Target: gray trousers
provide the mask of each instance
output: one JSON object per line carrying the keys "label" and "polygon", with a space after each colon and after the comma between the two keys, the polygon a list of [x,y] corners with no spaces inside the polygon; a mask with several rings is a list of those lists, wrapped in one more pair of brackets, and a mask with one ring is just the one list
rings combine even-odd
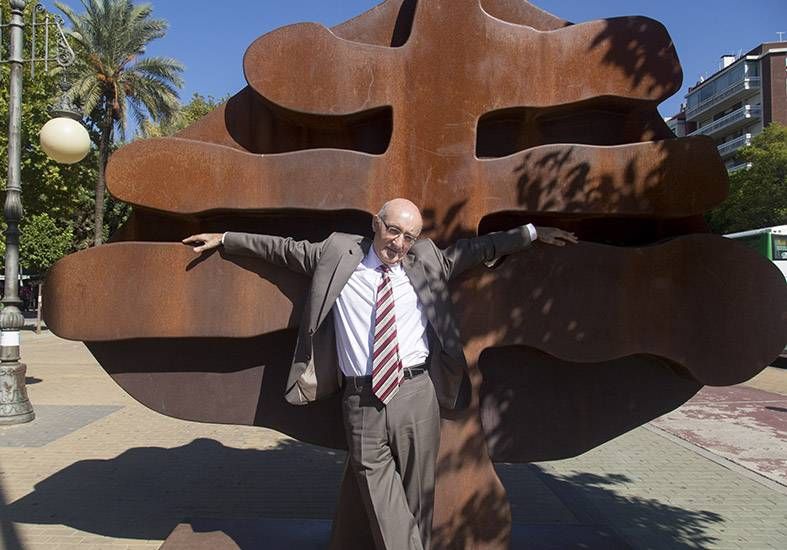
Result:
{"label": "gray trousers", "polygon": [[405,379],[394,397],[385,407],[372,393],[371,383],[360,384],[349,378],[345,384],[342,402],[344,422],[348,446],[348,472],[355,476],[377,550],[430,550],[434,495],[435,466],[440,438],[439,407],[431,379],[427,372],[410,379]]}

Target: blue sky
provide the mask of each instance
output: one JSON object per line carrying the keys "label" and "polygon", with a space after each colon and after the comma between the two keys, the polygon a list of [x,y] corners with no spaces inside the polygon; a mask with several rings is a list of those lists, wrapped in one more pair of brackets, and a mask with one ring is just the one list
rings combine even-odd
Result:
{"label": "blue sky", "polygon": [[[175,57],[186,65],[185,84],[181,97],[186,101],[194,92],[220,97],[240,90],[245,84],[242,71],[242,57],[249,44],[257,37],[278,27],[297,22],[312,21],[331,26],[348,19],[381,2],[370,0],[151,0],[155,17],[166,19],[171,26],[167,36],[151,44],[148,50],[149,54]],[[532,3],[562,18],[575,22],[626,15],[645,15],[663,23],[673,38],[684,72],[684,83],[680,92],[662,103],[659,110],[664,115],[674,114],[678,109],[688,86],[696,83],[699,76],[717,71],[720,55],[727,53],[745,52],[762,42],[778,40],[777,32],[784,30],[787,41],[787,0],[540,0]],[[64,0],[78,12],[83,11],[78,0]],[[43,0],[43,4],[53,9],[53,0]]]}

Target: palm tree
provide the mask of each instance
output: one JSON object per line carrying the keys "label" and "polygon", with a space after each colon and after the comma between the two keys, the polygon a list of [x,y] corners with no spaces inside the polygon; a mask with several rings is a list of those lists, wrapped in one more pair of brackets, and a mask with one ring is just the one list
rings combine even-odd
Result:
{"label": "palm tree", "polygon": [[105,182],[105,170],[113,139],[113,131],[117,125],[121,138],[125,139],[126,119],[128,106],[139,128],[149,118],[155,121],[166,121],[179,109],[178,90],[182,85],[183,65],[173,58],[157,57],[142,58],[146,44],[165,35],[168,25],[166,21],[151,18],[152,8],[149,4],[134,5],[131,0],[80,0],[86,12],[78,15],[69,7],[59,2],[55,3],[71,23],[70,37],[75,45],[76,61],[68,70],[68,77],[71,84],[66,96],[80,106],[94,125],[99,153],[99,162],[95,198],[95,245],[101,245],[103,230]]}

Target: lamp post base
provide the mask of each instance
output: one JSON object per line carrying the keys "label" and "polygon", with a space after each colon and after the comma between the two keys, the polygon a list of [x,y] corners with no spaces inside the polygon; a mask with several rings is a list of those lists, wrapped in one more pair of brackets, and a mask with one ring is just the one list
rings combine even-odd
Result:
{"label": "lamp post base", "polygon": [[25,383],[26,365],[22,363],[0,365],[0,425],[9,425],[25,423],[33,420],[35,416],[32,405],[28,398]]}

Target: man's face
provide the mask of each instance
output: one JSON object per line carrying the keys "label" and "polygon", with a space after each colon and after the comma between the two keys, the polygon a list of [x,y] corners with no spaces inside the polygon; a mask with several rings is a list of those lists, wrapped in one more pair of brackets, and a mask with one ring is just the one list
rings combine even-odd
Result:
{"label": "man's face", "polygon": [[373,246],[376,253],[382,262],[388,265],[395,265],[402,260],[420,233],[421,229],[421,218],[419,213],[403,209],[389,208],[382,217],[375,216],[373,220],[374,239]]}

